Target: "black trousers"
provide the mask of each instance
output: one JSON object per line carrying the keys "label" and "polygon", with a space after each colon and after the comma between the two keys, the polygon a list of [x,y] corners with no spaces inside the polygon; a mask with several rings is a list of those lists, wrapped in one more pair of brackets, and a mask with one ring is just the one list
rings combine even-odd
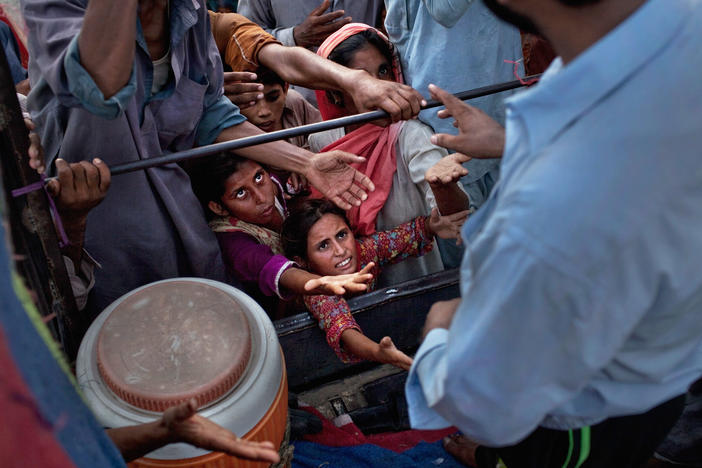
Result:
{"label": "black trousers", "polygon": [[684,407],[685,397],[681,395],[666,402],[643,414],[611,418],[596,425],[565,431],[549,429],[540,427],[517,445],[499,448],[479,447],[476,453],[478,468],[494,468],[499,457],[508,468],[638,468],[648,460],[678,419]]}

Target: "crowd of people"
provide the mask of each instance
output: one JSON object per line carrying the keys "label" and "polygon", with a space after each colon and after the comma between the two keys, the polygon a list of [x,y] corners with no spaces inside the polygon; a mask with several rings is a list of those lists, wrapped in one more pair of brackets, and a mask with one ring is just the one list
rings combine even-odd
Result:
{"label": "crowd of people", "polygon": [[[343,363],[371,360],[409,370],[405,394],[414,428],[458,427],[462,433],[445,441],[446,449],[468,466],[494,468],[500,461],[510,467],[643,467],[696,397],[690,386],[702,376],[702,274],[693,254],[702,250],[702,173],[695,162],[702,136],[699,39],[702,35],[701,0],[507,0],[263,1],[215,2],[172,0],[21,0],[28,33],[29,68],[24,70],[10,28],[0,31],[29,128],[36,133],[29,155],[31,168],[57,176],[48,184],[71,242],[62,250],[78,304],[92,319],[114,300],[142,285],[167,278],[193,276],[227,282],[245,290],[275,319],[306,309],[315,318],[331,349]],[[103,431],[80,400],[56,350],[44,338],[30,301],[20,302],[11,286],[9,256],[3,241],[0,345],[2,398],[10,419],[23,422],[45,447],[28,455],[43,466],[120,466],[163,445],[179,441],[241,457],[276,463],[279,454],[270,442],[246,442],[197,414],[194,401],[169,409],[154,423]],[[394,346],[391,329],[378,343],[365,335],[351,313],[348,297],[460,265],[460,298],[434,304],[427,315],[422,344],[413,357]],[[385,110],[387,118],[164,165],[111,178],[109,166],[374,110]],[[450,94],[543,71],[540,83],[520,92],[493,94],[465,104]],[[663,444],[660,457],[696,463],[689,445]],[[22,450],[22,439],[0,437],[0,452]],[[441,111],[420,109],[430,96],[445,105]]]}

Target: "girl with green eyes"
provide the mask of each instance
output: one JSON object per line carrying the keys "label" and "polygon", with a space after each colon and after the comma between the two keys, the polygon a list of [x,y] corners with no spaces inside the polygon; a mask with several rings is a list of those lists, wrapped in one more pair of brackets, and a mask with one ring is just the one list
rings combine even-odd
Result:
{"label": "girl with green eyes", "polygon": [[[432,251],[434,236],[457,239],[460,227],[467,215],[466,211],[447,216],[440,216],[435,208],[429,217],[421,216],[387,231],[377,232],[369,236],[355,237],[344,212],[325,199],[310,199],[300,203],[284,222],[281,237],[286,256],[310,271],[324,277],[347,276],[360,271],[370,273],[376,278],[382,267],[392,265],[411,257],[420,257]],[[384,337],[378,344],[365,336],[351,314],[349,307],[343,295],[316,294],[303,296],[305,304],[312,315],[318,320],[320,328],[325,332],[328,343],[343,362],[351,362],[363,359],[392,364],[408,370],[412,362],[411,358],[396,348],[390,337]],[[368,290],[375,288],[375,278],[368,283]]]}
{"label": "girl with green eyes", "polygon": [[369,268],[346,275],[325,277],[305,271],[284,256],[279,234],[287,211],[282,188],[278,180],[259,164],[226,151],[206,159],[197,166],[191,175],[194,192],[201,202],[210,220],[209,224],[218,239],[229,277],[239,281],[246,292],[257,300],[272,318],[279,318],[294,309],[293,300],[303,294],[340,294],[365,291],[370,280]]}
{"label": "girl with green eyes", "polygon": [[[448,195],[443,199],[433,193],[425,178],[426,171],[447,155],[447,151],[430,143],[432,130],[418,119],[381,126],[372,123],[336,129],[309,135],[310,148],[316,150],[342,149],[366,158],[365,162],[354,166],[373,180],[376,189],[360,207],[353,208],[347,212],[350,225],[356,235],[369,235],[375,232],[392,228],[429,212],[437,205],[442,213],[456,212],[441,204],[446,199],[453,207],[459,199],[459,205],[468,206],[466,195],[457,182],[442,192]],[[321,56],[352,69],[363,70],[377,79],[403,82],[398,56],[394,52],[394,47],[382,33],[365,24],[351,23],[341,28],[326,39],[317,52]],[[379,280],[382,286],[386,286],[442,270],[443,266],[438,248],[422,257],[411,259],[383,270],[383,275]],[[348,94],[338,91],[316,91],[317,100],[323,119],[327,120],[358,113],[354,101]]]}

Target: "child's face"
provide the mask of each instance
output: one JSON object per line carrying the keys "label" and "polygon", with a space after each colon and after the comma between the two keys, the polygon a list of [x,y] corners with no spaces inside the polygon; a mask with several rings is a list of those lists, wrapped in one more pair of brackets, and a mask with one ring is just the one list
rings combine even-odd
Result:
{"label": "child's face", "polygon": [[355,273],[358,268],[358,257],[354,235],[343,218],[334,214],[327,213],[316,222],[309,231],[307,241],[307,258],[309,269],[313,272],[323,276],[333,276],[337,275]]}
{"label": "child's face", "polygon": [[282,116],[284,108],[287,91],[287,86],[284,87],[279,84],[265,84],[263,91],[263,99],[258,100],[255,105],[241,110],[241,113],[253,124],[266,132],[270,132],[282,129]]}
{"label": "child's face", "polygon": [[224,214],[217,209],[224,209],[228,214],[246,222],[273,228],[280,225],[282,219],[275,205],[276,187],[268,174],[259,164],[247,160],[241,164],[236,172],[229,176],[225,183],[225,191],[221,198],[221,206],[215,207],[210,203],[210,208],[217,214]]}

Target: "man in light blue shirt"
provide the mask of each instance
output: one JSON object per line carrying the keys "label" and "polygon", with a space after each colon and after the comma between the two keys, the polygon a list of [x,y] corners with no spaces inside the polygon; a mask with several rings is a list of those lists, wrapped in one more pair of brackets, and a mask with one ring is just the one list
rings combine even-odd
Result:
{"label": "man in light blue shirt", "polygon": [[[534,26],[553,44],[559,55],[538,85],[508,100],[501,178],[484,207],[465,224],[463,233],[466,249],[461,268],[461,300],[435,304],[427,317],[425,340],[416,355],[406,388],[413,426],[429,428],[455,424],[469,437],[494,449],[482,448],[486,460],[499,454],[509,468],[524,466],[635,467],[647,459],[682,411],[683,393],[702,373],[702,269],[698,258],[702,249],[702,119],[702,84],[698,75],[702,67],[702,3],[698,0],[503,0],[486,2],[497,11],[508,13],[524,27]],[[435,142],[471,154],[487,135],[500,142],[499,126],[435,88],[434,95],[448,103],[443,116],[454,115],[460,127],[459,136],[438,135]]]}

